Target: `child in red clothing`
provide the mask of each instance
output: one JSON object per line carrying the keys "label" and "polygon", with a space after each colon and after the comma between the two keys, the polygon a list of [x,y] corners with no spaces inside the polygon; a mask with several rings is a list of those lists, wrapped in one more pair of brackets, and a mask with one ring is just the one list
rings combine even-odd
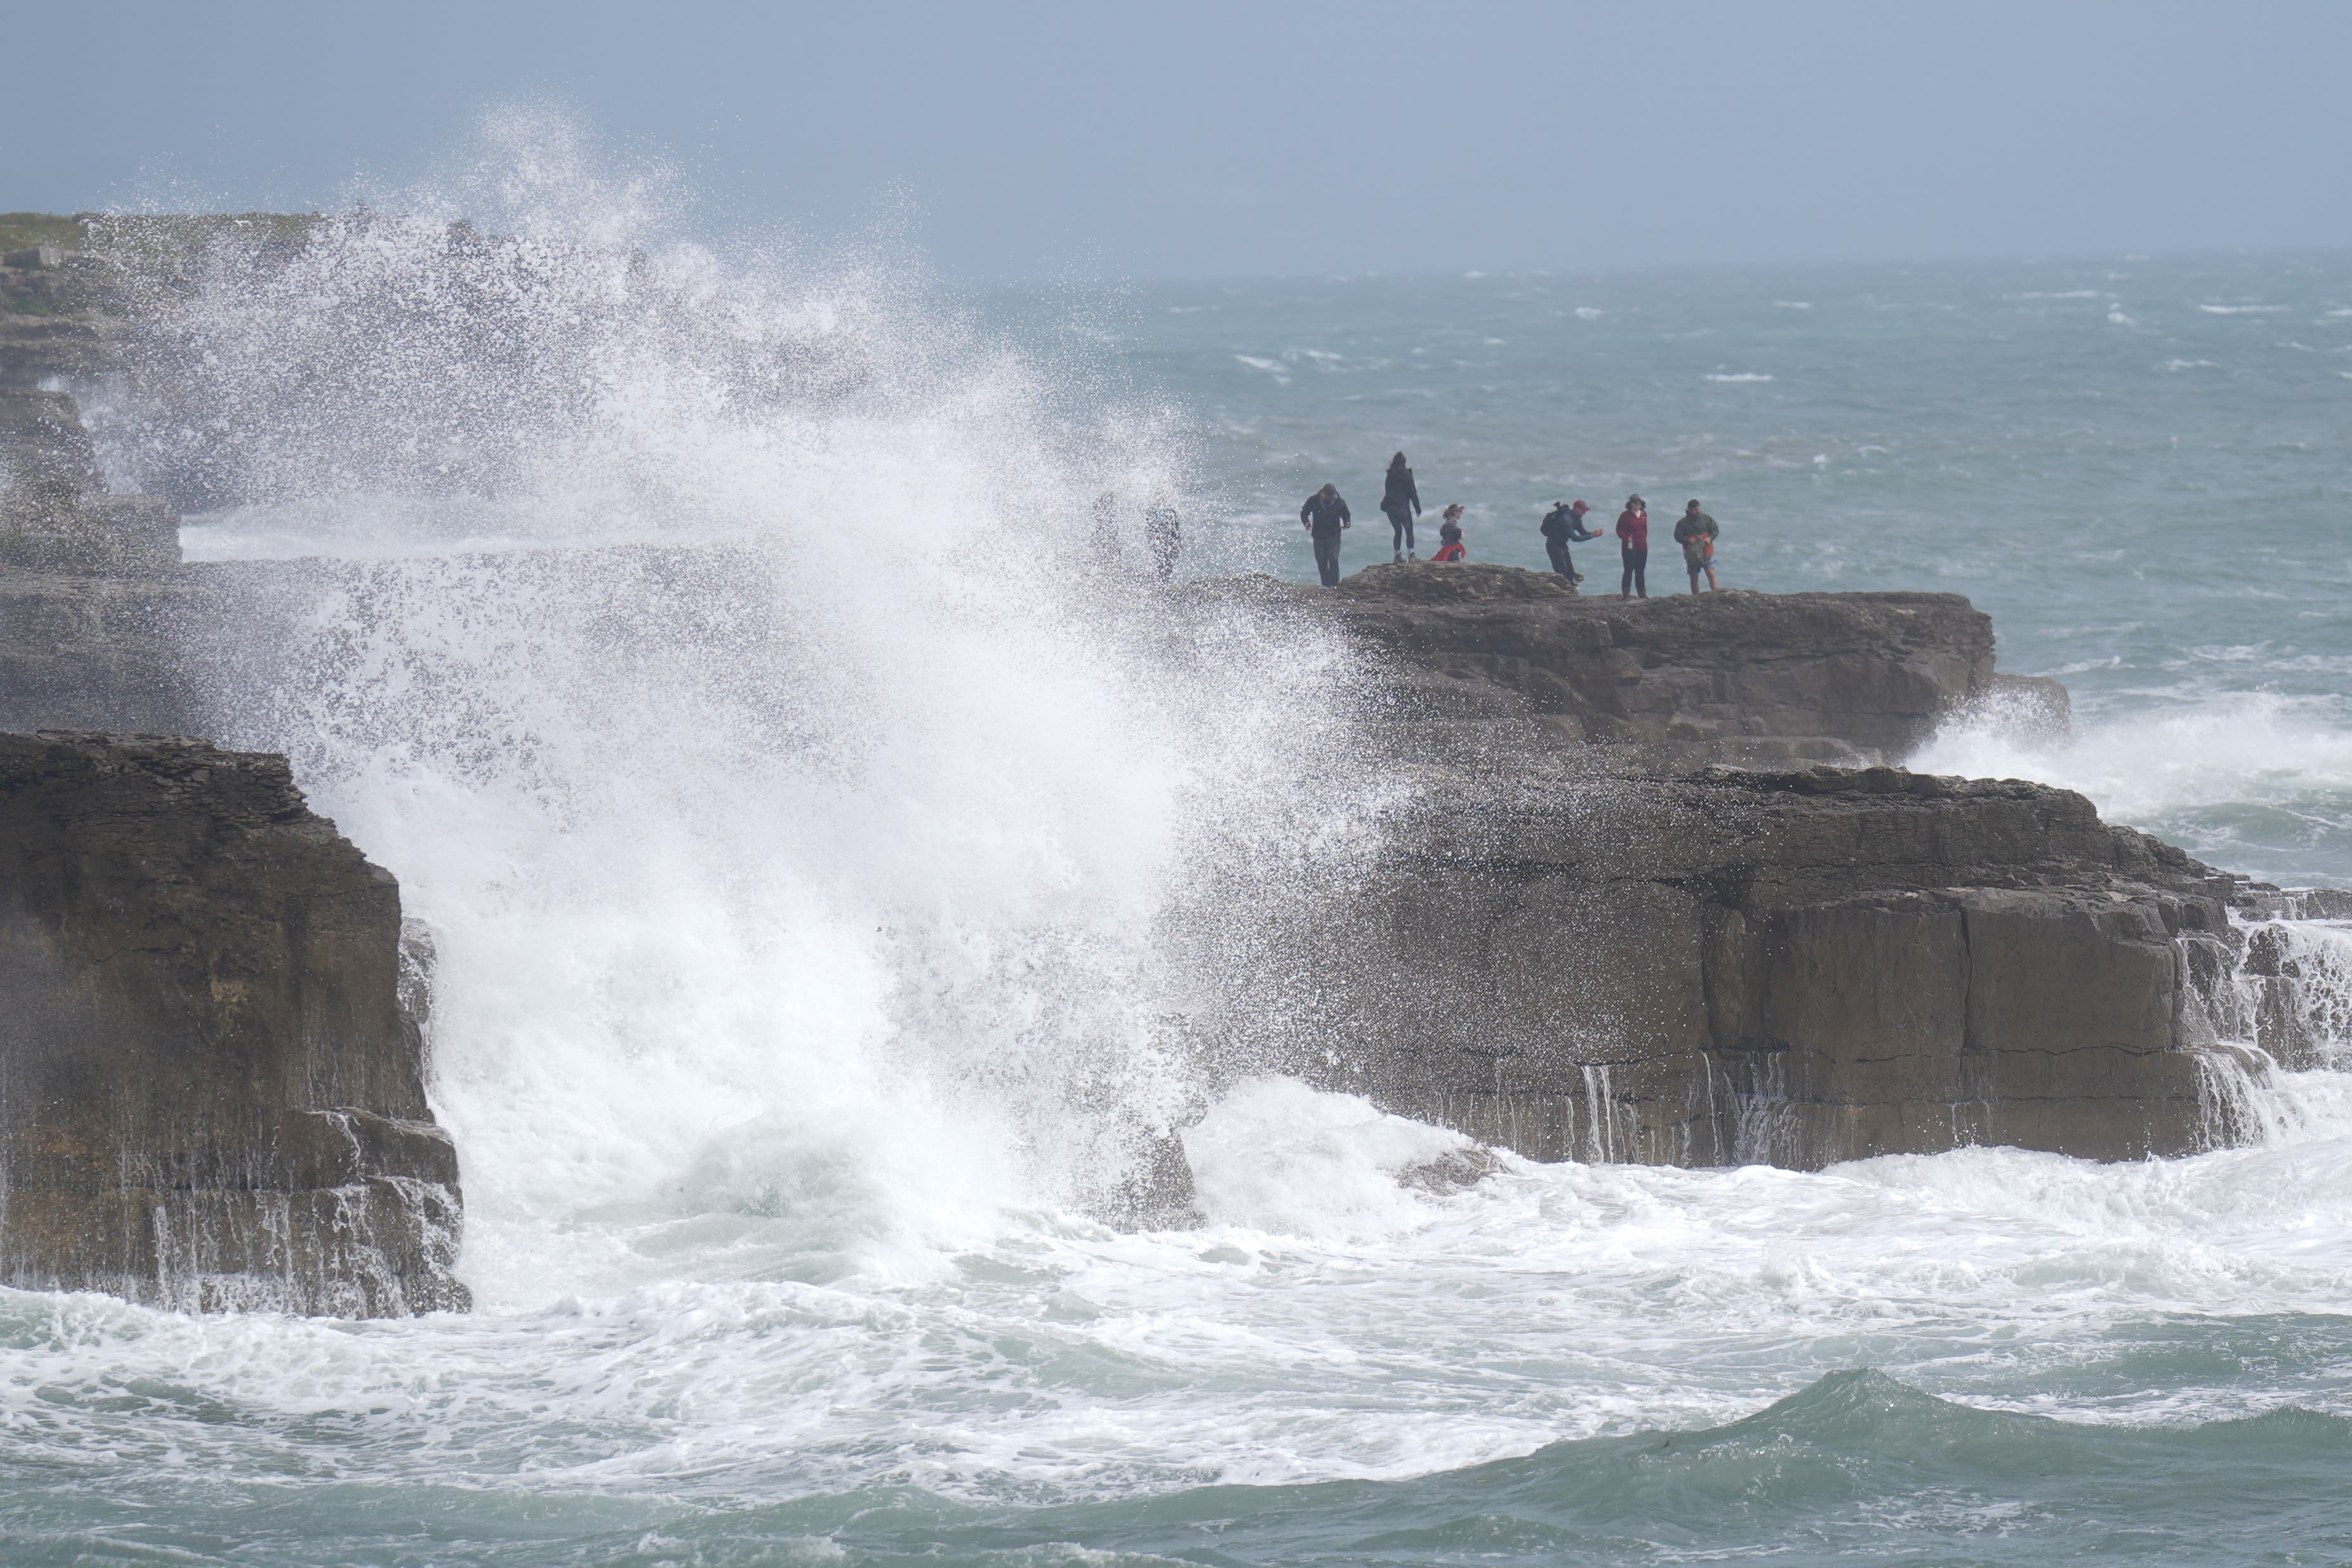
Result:
{"label": "child in red clothing", "polygon": [[1466,554],[1459,521],[1465,510],[1460,503],[1448,505],[1444,513],[1440,532],[1441,547],[1432,561],[1442,563],[1458,563],[1465,559]]}

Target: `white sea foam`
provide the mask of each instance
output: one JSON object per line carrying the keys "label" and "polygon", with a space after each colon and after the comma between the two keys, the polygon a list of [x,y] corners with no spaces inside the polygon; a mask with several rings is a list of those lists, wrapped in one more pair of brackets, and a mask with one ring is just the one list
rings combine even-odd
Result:
{"label": "white sea foam", "polygon": [[1591,307],[1577,307],[1573,312],[1579,320],[1588,321],[1599,319],[1608,313],[1602,310]]}
{"label": "white sea foam", "polygon": [[1213,1224],[1333,1239],[1388,1234],[1425,1219],[1425,1207],[1397,1181],[1404,1170],[1471,1145],[1463,1135],[1387,1114],[1357,1097],[1319,1092],[1292,1079],[1276,1078],[1249,1081],[1228,1093],[1182,1138],[1202,1209]]}
{"label": "white sea foam", "polygon": [[1729,384],[1764,383],[1771,382],[1774,378],[1770,374],[1752,373],[1732,373],[1728,374],[1708,374],[1704,377],[1707,382]]}
{"label": "white sea foam", "polygon": [[[2247,841],[2243,833],[2287,834],[2304,842],[2331,841],[2352,831],[2334,804],[2352,794],[2352,733],[2333,700],[2252,693],[2213,697],[2116,721],[2079,718],[2073,739],[2053,744],[1978,719],[1949,723],[1910,763],[1921,771],[1979,777],[2021,777],[2074,789],[2089,797],[2107,818],[2190,841],[2225,837],[2234,846],[2228,861],[2232,869],[2294,877],[2292,844]],[[2246,820],[2267,813],[2279,820],[2259,826]]]}
{"label": "white sea foam", "polygon": [[2281,313],[2289,308],[2282,305],[2256,304],[2226,305],[2219,304],[2201,304],[2197,307],[2201,312],[2216,315],[2265,314]]}

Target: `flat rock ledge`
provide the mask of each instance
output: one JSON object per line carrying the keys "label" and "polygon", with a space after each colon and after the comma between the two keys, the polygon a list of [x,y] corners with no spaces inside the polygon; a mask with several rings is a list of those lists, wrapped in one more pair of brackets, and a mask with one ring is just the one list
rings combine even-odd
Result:
{"label": "flat rock ledge", "polygon": [[283,759],[165,737],[52,732],[0,736],[0,1284],[26,1289],[95,1289],[178,1310],[260,1309],[367,1318],[467,1308],[469,1292],[454,1276],[461,1207],[456,1152],[425,1101],[422,1035],[399,1004],[401,916],[397,884],[303,804]]}

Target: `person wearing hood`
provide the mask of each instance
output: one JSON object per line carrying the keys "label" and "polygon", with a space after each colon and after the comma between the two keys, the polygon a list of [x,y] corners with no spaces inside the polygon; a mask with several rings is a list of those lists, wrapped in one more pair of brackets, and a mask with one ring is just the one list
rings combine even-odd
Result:
{"label": "person wearing hood", "polygon": [[1341,532],[1351,526],[1351,518],[1347,504],[1333,485],[1327,482],[1304,503],[1299,513],[1302,524],[1310,534],[1320,582],[1327,587],[1336,587],[1340,580],[1339,564]]}
{"label": "person wearing hood", "polygon": [[1648,552],[1648,521],[1644,501],[1637,493],[1630,496],[1615,525],[1615,532],[1620,540],[1622,566],[1621,597],[1630,599],[1637,595],[1645,600],[1647,596],[1645,574]]}
{"label": "person wearing hood", "polygon": [[1583,517],[1591,509],[1580,499],[1567,504],[1558,503],[1542,520],[1540,530],[1554,571],[1573,584],[1580,584],[1584,578],[1573,569],[1569,545],[1602,537],[1599,531],[1589,531],[1584,527]]}
{"label": "person wearing hood", "polygon": [[1380,507],[1392,523],[1394,560],[1399,563],[1418,558],[1414,547],[1414,520],[1423,510],[1412,471],[1402,451],[1395,452],[1384,478],[1384,496]]}

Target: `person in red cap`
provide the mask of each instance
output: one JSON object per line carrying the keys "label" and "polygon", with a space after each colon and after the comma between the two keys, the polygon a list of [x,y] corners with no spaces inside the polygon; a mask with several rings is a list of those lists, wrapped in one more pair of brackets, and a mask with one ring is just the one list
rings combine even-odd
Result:
{"label": "person in red cap", "polygon": [[1582,518],[1591,510],[1584,500],[1578,500],[1570,503],[1558,503],[1542,520],[1540,530],[1554,571],[1570,581],[1572,585],[1583,582],[1581,574],[1575,572],[1568,547],[1570,542],[1580,542],[1601,537],[1600,531],[1585,530]]}

